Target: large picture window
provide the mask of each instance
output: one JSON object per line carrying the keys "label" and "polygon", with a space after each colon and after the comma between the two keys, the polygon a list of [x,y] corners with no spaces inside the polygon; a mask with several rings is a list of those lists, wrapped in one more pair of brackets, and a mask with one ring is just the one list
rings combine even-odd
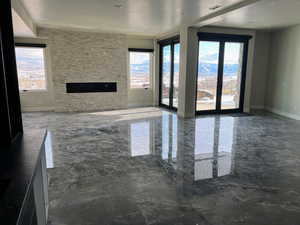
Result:
{"label": "large picture window", "polygon": [[142,88],[146,89],[150,88],[151,84],[151,71],[153,50],[144,49],[129,49],[129,66],[130,84],[130,88]]}
{"label": "large picture window", "polygon": [[44,63],[44,48],[38,47],[16,47],[15,50],[16,54],[17,70],[18,74],[19,90],[21,91],[42,90],[46,90],[45,64]]}

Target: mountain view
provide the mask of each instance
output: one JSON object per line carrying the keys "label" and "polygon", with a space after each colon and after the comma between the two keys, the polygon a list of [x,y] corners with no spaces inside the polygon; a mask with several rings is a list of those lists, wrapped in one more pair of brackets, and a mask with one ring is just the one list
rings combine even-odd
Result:
{"label": "mountain view", "polygon": [[[17,56],[17,60],[19,63],[18,67],[22,66],[23,71],[37,71],[39,72],[43,70],[43,65],[40,58],[32,58],[20,56]],[[199,63],[198,68],[198,72],[203,76],[211,76],[216,74],[218,69],[218,64],[214,63]],[[140,74],[140,77],[141,76],[149,71],[149,62],[144,62],[140,64],[131,64],[131,71],[134,73]],[[232,76],[238,70],[239,64],[225,64],[224,69],[224,75],[227,76]],[[164,71],[166,72],[170,72],[170,63],[164,63]],[[179,63],[174,63],[174,72],[179,72]],[[24,73],[21,74],[25,75]]]}
{"label": "mountain view", "polygon": [[[214,110],[216,106],[216,97],[218,80],[217,73],[218,75],[219,42],[199,41],[199,59],[198,68],[197,91],[197,110]],[[240,73],[239,74],[241,50],[243,46],[239,43],[231,43],[225,43],[224,62],[222,88],[221,105],[222,109],[230,109],[237,108],[239,103]],[[163,68],[162,91],[162,102],[167,105],[169,104],[170,88],[170,65],[171,51],[169,47],[163,47]],[[179,48],[176,52],[174,49],[174,79],[173,96],[178,96],[179,72]],[[141,64],[140,67],[134,67],[138,70],[143,70],[143,66]],[[173,103],[177,103],[177,99],[173,99]]]}
{"label": "mountain view", "polygon": [[39,90],[44,89],[46,88],[45,75],[44,66],[43,49],[39,48],[35,48],[17,47],[15,50],[16,56],[17,68],[19,85],[19,89],[24,91],[25,90]]}
{"label": "mountain view", "polygon": [[[198,73],[200,73],[202,77],[203,76],[215,76],[215,74],[217,74],[218,69],[218,65],[217,63],[218,59],[218,55],[216,54],[211,54],[213,55],[208,55],[205,61],[206,62],[201,62],[205,60],[202,60],[198,65]],[[141,75],[146,72],[149,71],[149,63],[147,62],[142,62],[144,63],[136,64],[131,64],[131,70],[133,73],[137,73]],[[231,76],[235,74],[238,70],[239,68],[239,64],[235,63],[229,63],[231,64],[226,63],[224,66],[224,76]],[[165,62],[164,65],[164,72],[168,73],[170,72],[171,64],[170,62]],[[174,66],[174,73],[178,72],[179,74],[179,61],[177,64],[175,61]]]}

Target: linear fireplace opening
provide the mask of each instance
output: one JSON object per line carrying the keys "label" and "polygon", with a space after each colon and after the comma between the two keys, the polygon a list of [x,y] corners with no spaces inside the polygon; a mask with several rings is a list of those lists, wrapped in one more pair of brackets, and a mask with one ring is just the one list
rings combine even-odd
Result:
{"label": "linear fireplace opening", "polygon": [[69,93],[86,93],[105,92],[117,92],[117,83],[115,82],[87,82],[85,83],[66,83],[66,92]]}

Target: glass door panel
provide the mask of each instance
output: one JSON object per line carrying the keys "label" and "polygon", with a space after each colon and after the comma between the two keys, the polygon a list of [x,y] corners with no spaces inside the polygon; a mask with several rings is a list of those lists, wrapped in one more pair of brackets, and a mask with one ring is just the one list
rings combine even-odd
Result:
{"label": "glass door panel", "polygon": [[161,94],[162,92],[161,99],[161,103],[167,106],[170,106],[170,93],[171,75],[171,45],[167,45],[162,48],[162,77]]}
{"label": "glass door panel", "polygon": [[243,112],[244,104],[245,81],[248,49],[248,43],[252,36],[229,34],[222,34],[199,32],[199,39],[198,71],[197,79],[196,110],[198,114],[215,113],[228,113]]}
{"label": "glass door panel", "polygon": [[220,43],[215,41],[199,41],[198,74],[196,99],[197,97],[196,108],[197,111],[210,110],[216,110],[216,100],[218,80],[218,76],[219,56]]}
{"label": "glass door panel", "polygon": [[173,107],[178,108],[178,98],[179,80],[179,74],[180,56],[180,44],[178,43],[176,44],[174,44],[174,56],[173,73],[174,73],[173,78]]}
{"label": "glass door panel", "polygon": [[234,42],[225,42],[224,56],[223,77],[222,93],[221,100],[221,109],[235,109],[239,108],[240,96],[240,91],[242,72],[243,55],[244,47],[244,43]]}

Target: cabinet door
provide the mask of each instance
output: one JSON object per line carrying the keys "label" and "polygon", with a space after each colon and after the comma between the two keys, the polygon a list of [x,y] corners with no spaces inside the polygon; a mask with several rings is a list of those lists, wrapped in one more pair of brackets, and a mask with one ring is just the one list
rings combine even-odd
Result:
{"label": "cabinet door", "polygon": [[47,191],[47,189],[45,193],[45,185],[47,185],[48,184],[44,182],[45,178],[45,168],[43,165],[42,161],[44,158],[43,156],[44,152],[42,148],[42,156],[39,161],[36,168],[36,173],[33,182],[34,197],[35,201],[36,209],[37,225],[46,225],[47,223],[47,219],[46,200],[47,194],[45,195]]}
{"label": "cabinet door", "polygon": [[17,225],[31,225],[33,221],[34,223],[35,205],[34,192],[32,188],[31,189],[27,194],[22,207]]}

